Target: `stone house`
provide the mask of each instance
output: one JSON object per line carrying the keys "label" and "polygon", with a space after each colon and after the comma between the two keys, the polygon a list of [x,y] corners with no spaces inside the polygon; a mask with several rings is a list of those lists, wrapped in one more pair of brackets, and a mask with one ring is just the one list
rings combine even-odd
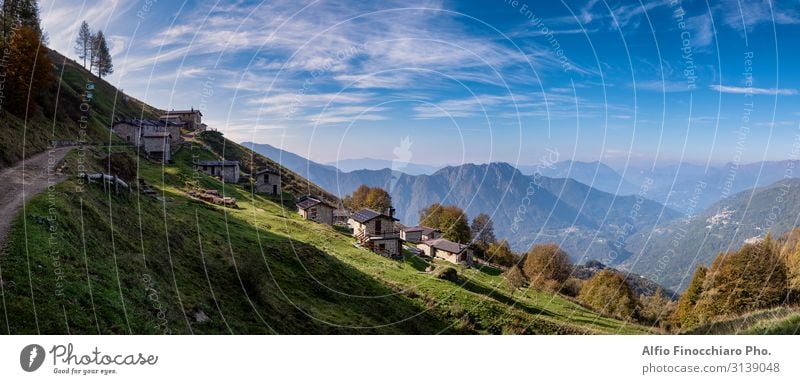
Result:
{"label": "stone house", "polygon": [[471,265],[473,260],[473,253],[469,246],[450,241],[442,238],[428,240],[415,245],[426,255],[435,258],[440,258],[455,264],[462,264]]}
{"label": "stone house", "polygon": [[371,209],[365,208],[357,212],[353,213],[348,223],[353,229],[353,234],[359,243],[364,247],[374,252],[385,256],[394,258],[402,256],[402,249],[401,245],[400,232],[395,226],[397,219],[393,217],[394,213],[394,208],[389,208],[384,214]]}
{"label": "stone house", "polygon": [[425,241],[434,239],[441,238],[441,232],[437,229],[424,226],[415,226],[413,227],[405,227],[401,228],[400,233],[401,239],[406,242],[417,244]]}
{"label": "stone house", "polygon": [[232,161],[222,160],[216,161],[196,161],[196,169],[210,175],[219,177],[224,181],[228,183],[238,183],[240,176],[240,169],[238,161]]}
{"label": "stone house", "polygon": [[333,211],[335,207],[325,202],[320,199],[309,196],[307,196],[300,199],[296,204],[298,208],[298,212],[303,219],[314,221],[322,224],[333,225]]}
{"label": "stone house", "polygon": [[145,134],[142,139],[143,141],[143,149],[148,158],[166,163],[171,161],[171,144],[172,138],[170,134],[166,132],[158,132],[154,133]]}
{"label": "stone house", "polygon": [[274,195],[279,195],[281,192],[281,183],[280,174],[275,169],[267,168],[254,174],[254,185],[256,193],[262,193]]}
{"label": "stone house", "polygon": [[173,144],[181,141],[181,128],[185,124],[168,121],[140,119],[115,121],[112,126],[112,132],[124,139],[135,147],[139,147],[143,145],[143,136],[158,133],[167,133],[171,136],[171,140]]}
{"label": "stone house", "polygon": [[204,130],[205,128],[202,122],[202,113],[198,110],[191,109],[189,110],[172,110],[164,113],[160,118],[162,120],[174,122],[181,122],[186,124],[186,128],[192,131]]}

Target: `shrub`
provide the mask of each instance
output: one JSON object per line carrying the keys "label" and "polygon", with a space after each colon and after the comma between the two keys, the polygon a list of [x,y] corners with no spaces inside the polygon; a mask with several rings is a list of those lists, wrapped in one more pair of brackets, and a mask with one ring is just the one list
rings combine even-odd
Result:
{"label": "shrub", "polygon": [[561,293],[567,296],[574,297],[578,297],[580,293],[583,283],[583,281],[577,278],[569,277],[560,288]]}
{"label": "shrub", "polygon": [[459,280],[458,273],[456,269],[452,267],[446,266],[442,266],[435,269],[433,273],[434,276],[440,279],[458,283]]}
{"label": "shrub", "polygon": [[525,283],[525,278],[518,266],[515,265],[502,274],[508,287],[512,294],[518,289],[522,287]]}
{"label": "shrub", "polygon": [[603,270],[596,274],[591,278],[585,282],[578,297],[580,301],[589,306],[602,313],[620,318],[627,319],[632,317],[637,305],[637,301],[632,291],[622,275],[618,273],[608,270]]}
{"label": "shrub", "polygon": [[531,284],[544,289],[553,290],[558,290],[563,283],[569,278],[572,270],[572,266],[569,261],[568,255],[555,244],[551,243],[550,244],[536,245],[528,252],[524,259],[522,272]]}

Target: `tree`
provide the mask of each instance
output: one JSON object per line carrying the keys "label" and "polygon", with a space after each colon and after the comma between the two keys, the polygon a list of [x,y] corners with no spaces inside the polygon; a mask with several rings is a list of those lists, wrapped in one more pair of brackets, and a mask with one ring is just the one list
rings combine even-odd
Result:
{"label": "tree", "polygon": [[41,37],[32,27],[24,26],[15,32],[15,37],[10,41],[5,87],[7,98],[7,109],[12,113],[18,116],[32,115],[36,110],[36,103],[33,99],[48,88],[52,82],[52,64],[47,53],[47,49],[43,44]]}
{"label": "tree", "polygon": [[673,316],[675,325],[682,329],[687,329],[695,326],[699,324],[699,319],[695,311],[695,307],[703,290],[703,286],[708,270],[705,266],[699,266],[696,270],[688,287],[684,293],[679,299]]}
{"label": "tree", "polygon": [[746,244],[737,252],[722,254],[715,259],[708,271],[703,291],[697,302],[695,310],[701,321],[724,315],[737,315],[750,311],[769,308],[783,304],[788,291],[787,270],[784,261],[778,254],[774,246],[771,236],[767,236],[764,240],[757,244]]}
{"label": "tree", "polygon": [[518,266],[515,265],[502,274],[503,276],[512,296],[516,290],[524,286],[525,282],[525,277],[521,271]]}
{"label": "tree", "polygon": [[76,45],[75,50],[79,58],[83,60],[83,66],[86,67],[86,63],[90,56],[90,52],[93,48],[93,35],[89,27],[88,23],[84,20],[81,25],[78,35],[76,39]]}
{"label": "tree", "polygon": [[578,296],[578,300],[602,313],[624,319],[628,319],[632,317],[638,304],[633,292],[623,276],[616,272],[609,270],[602,270],[590,278],[583,286]]}
{"label": "tree", "polygon": [[386,191],[377,187],[370,187],[366,185],[361,185],[354,191],[352,195],[347,195],[343,200],[343,204],[347,207],[353,210],[357,210],[367,208],[375,210],[379,212],[384,212],[392,206],[391,195]]}
{"label": "tree", "polygon": [[449,240],[460,243],[466,243],[470,241],[470,232],[469,223],[466,214],[458,207],[453,205],[445,206],[435,203],[430,206],[420,211],[420,224],[424,226],[435,228],[441,231],[443,237]]}
{"label": "tree", "polygon": [[39,38],[43,37],[40,21],[38,3],[34,0],[4,0],[2,3],[2,14],[0,17],[2,24],[3,37],[0,41],[0,46],[6,49],[6,44],[10,44],[16,34],[15,32],[22,27],[30,27]]}
{"label": "tree", "polygon": [[488,245],[495,242],[496,240],[493,227],[493,222],[487,214],[481,213],[473,219],[470,229],[473,240],[480,246],[482,250],[485,250]]}
{"label": "tree", "polygon": [[390,194],[386,191],[380,188],[374,187],[376,188],[371,188],[369,192],[366,197],[365,206],[379,212],[384,212],[388,209],[392,207],[392,202]]}
{"label": "tree", "polygon": [[652,325],[662,326],[667,323],[666,319],[670,319],[674,308],[674,304],[663,292],[662,288],[658,287],[652,296],[640,295],[639,301],[641,305],[639,315],[641,319]]}
{"label": "tree", "polygon": [[94,56],[98,73],[98,77],[102,78],[104,76],[113,73],[113,67],[112,60],[106,40],[102,30],[99,30],[94,37],[96,52]]}
{"label": "tree", "polygon": [[508,267],[516,265],[517,260],[517,256],[511,249],[507,240],[503,239],[503,240],[489,244],[486,251],[485,256],[486,260],[501,265]]}
{"label": "tree", "polygon": [[545,289],[553,291],[558,291],[560,287],[569,277],[572,271],[572,266],[566,253],[553,243],[547,244],[538,244],[532,247],[524,258],[523,265],[523,273],[532,285]]}

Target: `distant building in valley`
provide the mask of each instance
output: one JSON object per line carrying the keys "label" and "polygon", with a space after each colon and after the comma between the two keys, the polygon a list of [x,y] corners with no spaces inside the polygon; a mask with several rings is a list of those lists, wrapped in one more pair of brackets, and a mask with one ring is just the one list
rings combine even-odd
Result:
{"label": "distant building in valley", "polygon": [[240,175],[239,161],[215,160],[213,161],[196,161],[196,167],[197,169],[210,175],[219,177],[227,183],[235,183],[239,181]]}
{"label": "distant building in valley", "polygon": [[353,228],[355,237],[360,244],[365,247],[376,253],[390,257],[398,257],[402,256],[402,249],[401,245],[400,232],[395,226],[395,222],[399,221],[393,217],[394,213],[394,209],[390,208],[384,213],[379,212],[371,209],[366,208],[354,213],[353,213],[348,223]]}
{"label": "distant building in valley", "polygon": [[297,202],[298,212],[302,218],[324,224],[331,225],[333,224],[333,212],[335,207],[317,198],[308,196],[302,198]]}

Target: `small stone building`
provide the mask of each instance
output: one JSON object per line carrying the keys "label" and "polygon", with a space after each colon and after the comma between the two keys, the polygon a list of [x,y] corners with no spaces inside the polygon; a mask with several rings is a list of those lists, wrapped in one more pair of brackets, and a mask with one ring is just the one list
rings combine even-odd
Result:
{"label": "small stone building", "polygon": [[461,244],[441,238],[429,240],[420,243],[416,245],[425,255],[435,258],[440,258],[455,264],[464,264],[471,265],[473,260],[473,254],[468,245]]}
{"label": "small stone building", "polygon": [[434,228],[427,227],[423,226],[417,226],[413,227],[407,227],[401,228],[400,233],[401,239],[404,241],[415,244],[430,240],[436,239],[441,237],[441,232]]}
{"label": "small stone building", "polygon": [[160,133],[167,133],[171,136],[171,140],[173,144],[181,141],[181,128],[185,124],[178,122],[160,120],[133,119],[131,120],[123,120],[115,122],[112,126],[112,131],[120,137],[124,139],[135,147],[139,147],[143,145],[143,140],[145,135]]}
{"label": "small stone building", "polygon": [[174,122],[181,122],[186,124],[186,128],[192,131],[206,130],[202,123],[202,113],[198,110],[191,109],[189,110],[174,110],[166,112],[159,118],[162,120]]}
{"label": "small stone building", "polygon": [[394,225],[397,220],[393,217],[394,213],[394,209],[390,208],[384,214],[371,209],[365,208],[352,215],[348,223],[353,229],[353,234],[359,243],[366,248],[376,253],[393,258],[402,256],[402,249],[401,245],[400,232]]}
{"label": "small stone building", "polygon": [[281,192],[281,182],[280,175],[276,169],[268,168],[257,172],[254,176],[255,191],[258,193],[262,193],[274,195],[279,195]]}
{"label": "small stone building", "polygon": [[320,223],[322,224],[333,225],[333,211],[335,207],[325,202],[320,199],[308,196],[302,198],[297,202],[298,212],[302,218]]}
{"label": "small stone building", "polygon": [[171,161],[171,144],[172,138],[170,134],[165,132],[159,132],[157,133],[151,133],[143,135],[143,149],[148,158],[166,163]]}
{"label": "small stone building", "polygon": [[240,176],[240,171],[239,162],[237,161],[217,160],[219,161],[196,161],[196,168],[201,171],[210,175],[219,177],[224,181],[228,183],[238,183]]}

